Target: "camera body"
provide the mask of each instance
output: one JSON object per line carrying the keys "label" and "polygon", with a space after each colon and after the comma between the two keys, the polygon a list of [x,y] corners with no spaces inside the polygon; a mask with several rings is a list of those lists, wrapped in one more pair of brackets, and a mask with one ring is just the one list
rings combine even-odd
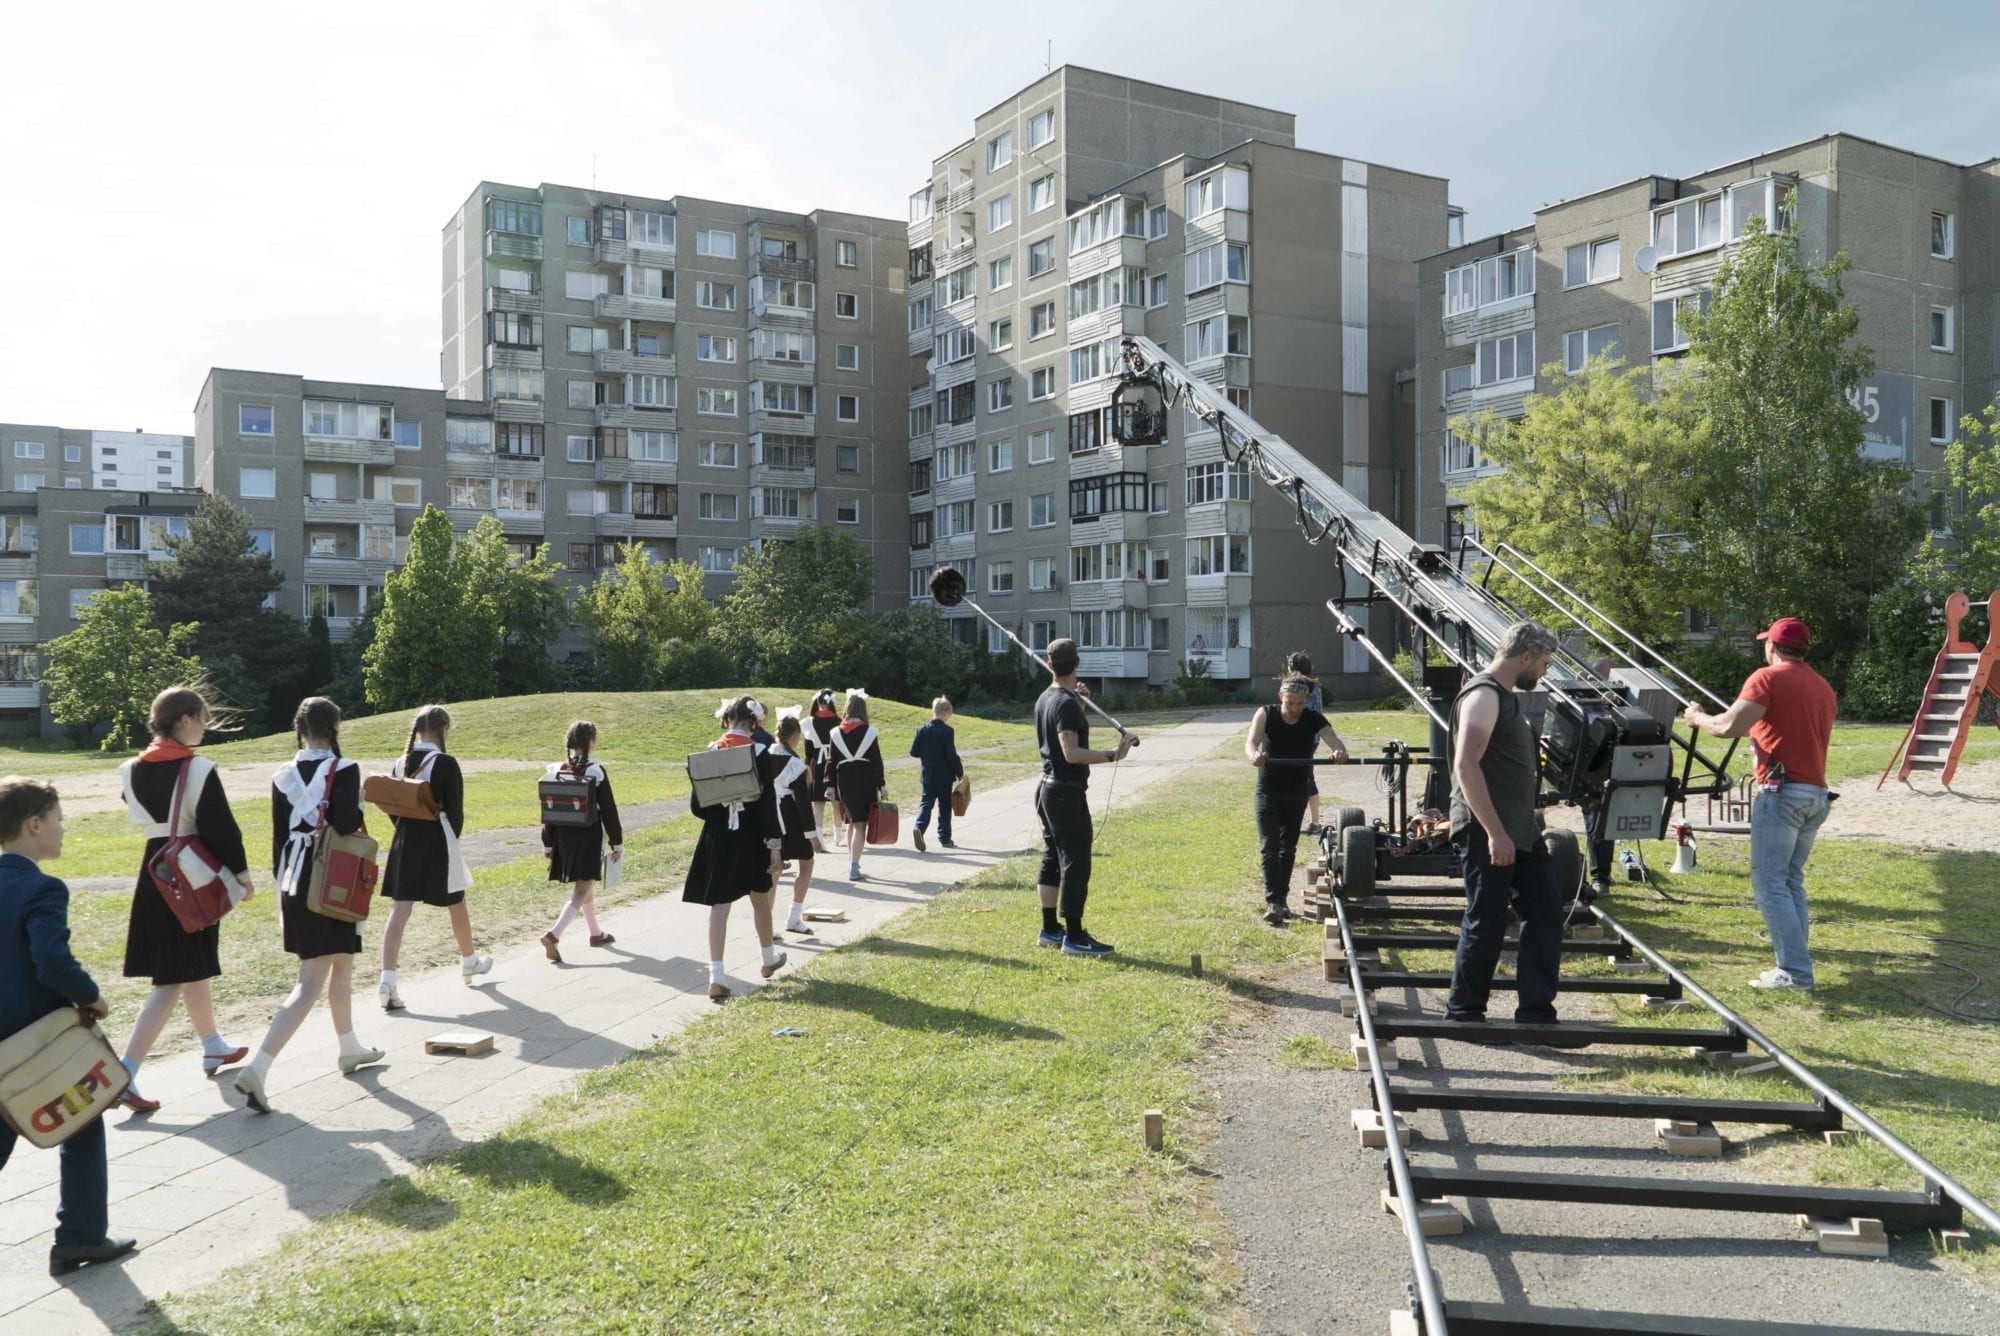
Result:
{"label": "camera body", "polygon": [[1585,680],[1550,680],[1541,716],[1542,779],[1553,797],[1600,811],[1599,837],[1608,840],[1663,839],[1669,780],[1672,768],[1670,731],[1655,715],[1627,699],[1623,688]]}

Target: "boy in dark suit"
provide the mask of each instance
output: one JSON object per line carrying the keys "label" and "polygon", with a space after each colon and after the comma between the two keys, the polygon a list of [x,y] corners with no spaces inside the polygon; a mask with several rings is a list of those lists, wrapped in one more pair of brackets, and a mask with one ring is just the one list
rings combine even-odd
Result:
{"label": "boy in dark suit", "polygon": [[948,722],[954,711],[948,698],[940,696],[933,701],[933,720],[916,730],[909,754],[921,760],[921,801],[912,836],[919,852],[926,849],[924,835],[934,803],[938,811],[939,844],[942,848],[953,849],[951,790],[963,774],[963,766],[956,751],[954,731]]}
{"label": "boy in dark suit", "polygon": [[[58,795],[54,787],[21,777],[0,778],[0,1037],[11,1036],[62,1007],[78,1007],[95,1021],[109,1012],[98,987],[69,950],[68,893],[65,883],[42,872],[39,864],[60,855],[64,831]],[[59,1277],[86,1265],[110,1261],[135,1250],[135,1239],[107,1237],[108,1170],[103,1119],[98,1117],[68,1138],[59,1148],[61,1188],[55,1242],[50,1255],[50,1274]],[[4,1168],[18,1138],[0,1123],[0,1168]]]}

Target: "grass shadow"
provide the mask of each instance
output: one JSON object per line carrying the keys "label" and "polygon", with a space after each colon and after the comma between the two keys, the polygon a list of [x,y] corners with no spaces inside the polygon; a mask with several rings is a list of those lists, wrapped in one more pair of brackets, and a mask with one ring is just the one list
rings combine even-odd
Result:
{"label": "grass shadow", "polygon": [[807,978],[797,980],[785,999],[786,1004],[853,1012],[893,1028],[939,1033],[957,1033],[963,1037],[1048,1042],[1063,1040],[1063,1033],[1039,1026],[1024,1024],[964,1008],[935,1005],[868,984]]}

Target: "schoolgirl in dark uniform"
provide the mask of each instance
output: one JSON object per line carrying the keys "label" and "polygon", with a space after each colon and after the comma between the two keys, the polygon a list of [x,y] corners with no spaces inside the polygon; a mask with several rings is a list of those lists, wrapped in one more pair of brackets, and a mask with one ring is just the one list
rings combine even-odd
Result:
{"label": "schoolgirl in dark uniform", "polygon": [[548,767],[551,779],[562,773],[584,777],[595,789],[595,819],[587,826],[542,826],[542,841],[550,861],[549,881],[571,885],[571,896],[541,941],[549,961],[560,964],[559,937],[579,912],[585,917],[592,947],[610,946],[616,938],[601,929],[595,915],[594,892],[598,883],[609,875],[613,863],[622,859],[622,826],[608,776],[602,765],[590,757],[598,738],[594,723],[579,720],[571,724],[565,738],[566,761]]}
{"label": "schoolgirl in dark uniform", "polygon": [[830,737],[830,751],[834,759],[836,788],[845,816],[850,859],[850,881],[866,880],[860,869],[860,856],[865,844],[869,815],[879,796],[885,793],[886,771],[877,733],[868,720],[867,694],[861,688],[850,688],[846,704],[846,718]]}
{"label": "schoolgirl in dark uniform", "polygon": [[[233,904],[248,899],[253,891],[243,839],[213,763],[194,754],[216,715],[201,689],[184,686],[163,690],[152,702],[148,723],[154,740],[139,756],[121,766],[123,793],[130,819],[148,834],[131,905],[123,973],[127,977],[150,977],[154,988],[138,1012],[122,1061],[134,1078],[178,1002],[184,1004],[202,1046],[204,1071],[210,1075],[247,1057],[248,1049],[228,1044],[216,1031],[210,980],[219,975],[219,923],[195,933],[185,932],[148,870],[168,839],[175,792],[185,767],[188,782],[182,798],[182,828],[191,827],[222,866],[221,876]],[[140,1095],[135,1079],[120,1103],[134,1112],[150,1113],[160,1105]]]}
{"label": "schoolgirl in dark uniform", "polygon": [[781,856],[795,867],[793,893],[786,932],[810,934],[802,915],[817,849],[817,826],[813,822],[809,769],[799,754],[804,733],[796,706],[781,711],[776,740],[786,763],[778,782],[780,816],[783,824]]}
{"label": "schoolgirl in dark uniform", "polygon": [[772,920],[773,891],[782,868],[783,828],[778,798],[779,777],[790,768],[786,759],[756,743],[751,735],[756,721],[749,696],[726,700],[716,715],[725,730],[709,749],[752,747],[761,789],[755,802],[705,805],[691,795],[690,810],[703,824],[686,879],[684,901],[709,906],[709,999],[721,1004],[730,994],[723,961],[728,916],[733,903],[747,895],[751,901],[754,928],[761,948],[761,975],[769,979],[786,963],[787,955],[775,947]]}
{"label": "schoolgirl in dark uniform", "polygon": [[812,795],[813,829],[814,838],[823,848],[825,842],[821,832],[824,828],[825,804],[834,797],[834,759],[830,751],[830,737],[840,722],[835,692],[827,687],[816,693],[807,708],[807,716],[803,722],[806,757],[810,770],[809,783]]}
{"label": "schoolgirl in dark uniform", "polygon": [[383,894],[394,903],[383,937],[383,965],[377,996],[386,1011],[404,1007],[397,990],[397,970],[403,933],[416,903],[447,907],[461,958],[461,974],[466,983],[492,969],[492,956],[476,952],[464,894],[472,882],[457,841],[463,835],[464,785],[460,764],[443,750],[452,720],[443,705],[430,705],[416,712],[405,755],[391,768],[395,777],[427,780],[440,810],[437,821],[390,817],[395,828],[382,879]]}

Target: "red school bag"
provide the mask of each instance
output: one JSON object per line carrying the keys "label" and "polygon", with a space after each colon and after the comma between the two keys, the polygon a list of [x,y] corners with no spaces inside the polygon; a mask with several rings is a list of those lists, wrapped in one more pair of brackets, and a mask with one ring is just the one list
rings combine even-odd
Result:
{"label": "red school bag", "polygon": [[180,813],[192,758],[182,761],[171,806],[167,840],[148,867],[150,878],[186,933],[198,933],[219,923],[233,906],[222,873],[221,864],[197,833],[181,833]]}

